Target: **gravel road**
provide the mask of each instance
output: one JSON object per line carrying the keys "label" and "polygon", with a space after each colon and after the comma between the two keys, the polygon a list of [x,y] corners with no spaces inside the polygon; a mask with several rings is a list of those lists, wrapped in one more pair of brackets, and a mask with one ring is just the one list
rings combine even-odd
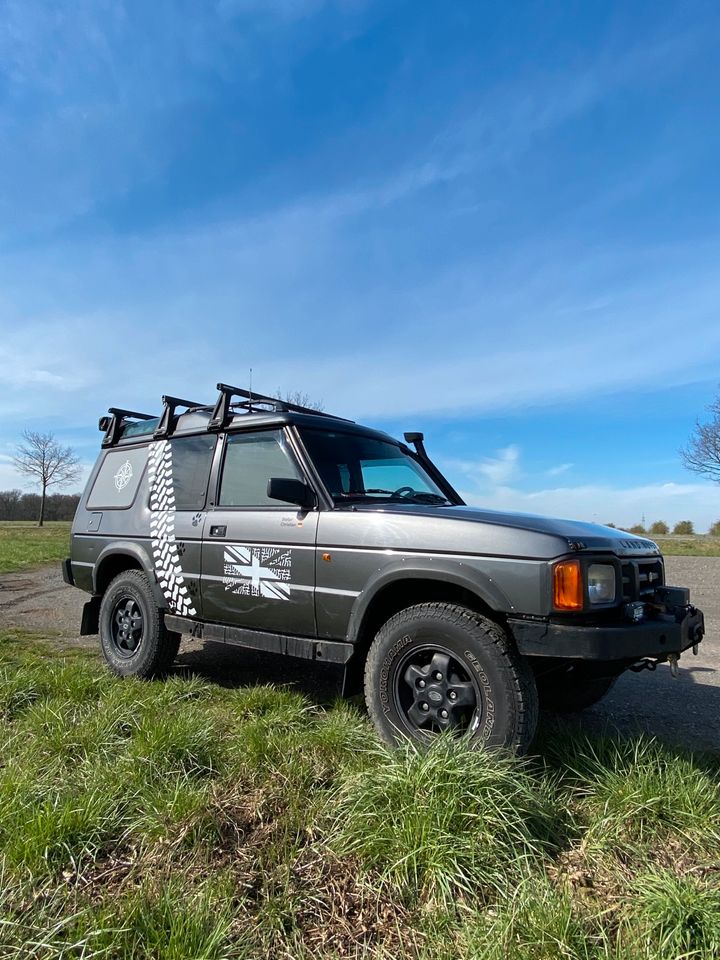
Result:
{"label": "gravel road", "polygon": [[[611,693],[599,704],[567,722],[590,729],[616,728],[624,732],[648,732],[667,742],[720,751],[720,567],[720,558],[692,557],[666,557],[668,583],[689,586],[693,602],[705,611],[707,634],[696,658],[689,651],[681,658],[679,678],[673,678],[666,664],[653,672],[623,674]],[[322,703],[337,695],[339,676],[337,668],[224,647],[218,644],[184,640],[176,669],[198,673],[225,686],[276,682],[290,684]],[[96,638],[79,638],[77,632],[85,595],[63,583],[57,567],[44,567],[37,570],[0,575],[0,628],[13,627],[40,633],[63,644],[95,647]]]}

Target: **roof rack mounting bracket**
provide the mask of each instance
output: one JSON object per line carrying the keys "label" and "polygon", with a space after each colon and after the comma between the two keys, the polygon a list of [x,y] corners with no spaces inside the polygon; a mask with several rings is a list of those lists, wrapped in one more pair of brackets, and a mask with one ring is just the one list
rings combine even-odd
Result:
{"label": "roof rack mounting bracket", "polygon": [[158,425],[153,434],[154,439],[160,439],[166,437],[171,433],[172,423],[177,407],[183,407],[187,409],[202,407],[203,404],[194,402],[171,396],[165,395],[161,398],[164,406],[163,412]]}
{"label": "roof rack mounting bracket", "polygon": [[222,430],[229,420],[230,416],[230,404],[233,397],[245,394],[241,389],[224,383],[218,383],[216,387],[219,393],[212,415],[207,426],[208,431],[217,431]]}
{"label": "roof rack mounting bracket", "polygon": [[112,407],[108,409],[109,416],[104,416],[99,419],[98,424],[99,429],[105,431],[105,435],[101,443],[103,448],[115,445],[119,439],[121,430],[124,425],[127,418],[139,420],[150,420],[155,419],[153,415],[133,411],[121,408]]}

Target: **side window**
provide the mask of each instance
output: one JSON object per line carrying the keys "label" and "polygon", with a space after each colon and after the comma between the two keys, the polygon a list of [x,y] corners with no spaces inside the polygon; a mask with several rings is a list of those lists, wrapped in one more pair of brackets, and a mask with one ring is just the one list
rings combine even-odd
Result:
{"label": "side window", "polygon": [[266,431],[252,434],[237,434],[228,436],[220,490],[219,505],[224,506],[280,506],[279,502],[267,498],[267,481],[272,477],[303,479],[287,447],[282,431]]}
{"label": "side window", "polygon": [[170,443],[172,454],[172,473],[176,510],[200,510],[205,504],[210,470],[216,439],[214,435],[172,439]]}
{"label": "side window", "polygon": [[130,507],[134,500],[147,460],[147,446],[126,450],[120,449],[107,452],[94,483],[87,502],[88,509],[124,509]]}

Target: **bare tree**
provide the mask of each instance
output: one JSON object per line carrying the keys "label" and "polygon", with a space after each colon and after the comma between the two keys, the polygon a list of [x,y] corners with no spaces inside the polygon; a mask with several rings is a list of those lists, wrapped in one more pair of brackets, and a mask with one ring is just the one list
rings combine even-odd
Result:
{"label": "bare tree", "polygon": [[39,520],[38,525],[42,527],[44,523],[47,488],[54,485],[62,487],[77,480],[81,472],[78,457],[71,448],[62,446],[51,433],[43,433],[27,430],[23,434],[23,441],[17,447],[13,462],[17,470],[40,485],[41,490]]}
{"label": "bare tree", "polygon": [[720,395],[708,406],[709,419],[705,423],[698,421],[686,447],[680,451],[683,462],[688,469],[705,476],[714,481],[720,482]]}
{"label": "bare tree", "polygon": [[278,398],[293,404],[306,407],[313,410],[320,411],[324,411],[324,404],[322,400],[318,401],[312,399],[308,393],[296,390],[282,392],[278,391]]}

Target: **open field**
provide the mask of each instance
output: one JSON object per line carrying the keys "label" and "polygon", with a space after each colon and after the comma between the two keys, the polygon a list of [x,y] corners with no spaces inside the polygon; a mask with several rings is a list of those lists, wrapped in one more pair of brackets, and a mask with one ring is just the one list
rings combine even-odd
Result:
{"label": "open field", "polygon": [[522,762],[440,746],[427,755],[381,750],[364,715],[352,704],[321,704],[297,692],[269,685],[226,688],[185,672],[155,683],[116,680],[85,649],[51,647],[30,635],[0,633],[0,706],[3,766],[0,770],[1,887],[0,954],[3,958],[254,958],[366,957],[473,958],[616,958],[666,960],[720,957],[720,760],[671,750],[647,738],[612,740],[546,725],[535,758]]}
{"label": "open field", "polygon": [[663,536],[651,537],[660,547],[664,554],[670,556],[700,556],[715,557],[720,556],[720,537],[713,537],[709,535],[681,536]]}
{"label": "open field", "polygon": [[70,522],[46,522],[42,528],[31,522],[0,522],[0,572],[9,572],[37,566],[59,560],[69,555]]}

